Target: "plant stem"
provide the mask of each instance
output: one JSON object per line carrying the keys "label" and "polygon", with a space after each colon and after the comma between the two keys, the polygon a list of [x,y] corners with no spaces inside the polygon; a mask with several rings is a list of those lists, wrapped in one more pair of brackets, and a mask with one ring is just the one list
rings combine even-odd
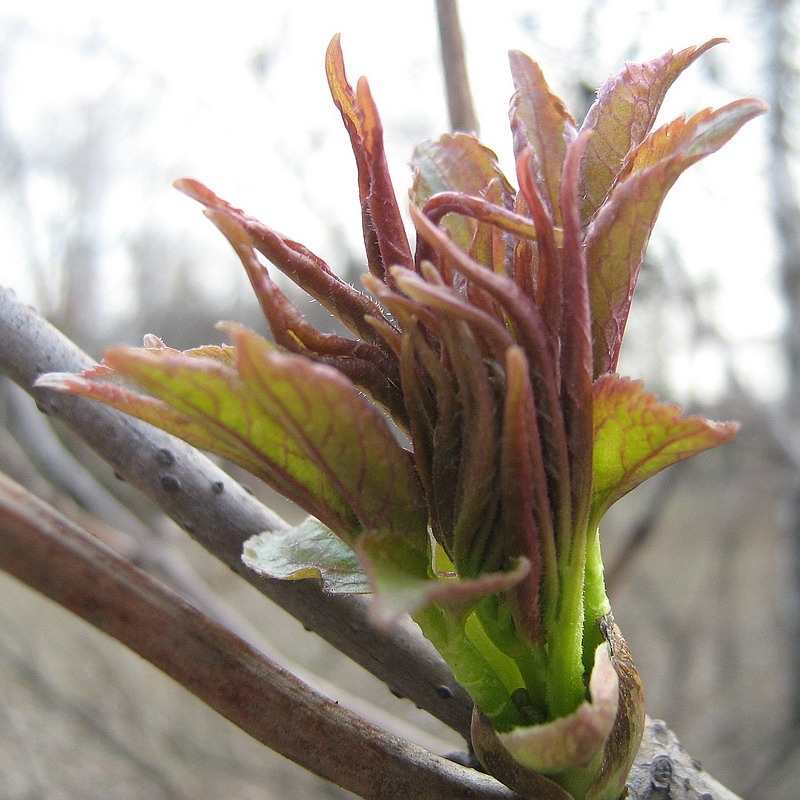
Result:
{"label": "plant stem", "polygon": [[469,693],[476,705],[490,720],[497,730],[510,730],[519,724],[519,715],[510,690],[478,645],[466,633],[464,623],[459,617],[435,604],[431,604],[413,616],[423,633],[436,648],[451,668],[457,680]]}

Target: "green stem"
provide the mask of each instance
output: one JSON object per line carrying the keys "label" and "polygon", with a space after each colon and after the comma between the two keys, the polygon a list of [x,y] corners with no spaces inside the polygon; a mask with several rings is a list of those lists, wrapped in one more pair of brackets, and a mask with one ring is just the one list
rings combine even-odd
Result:
{"label": "green stem", "polygon": [[476,615],[486,636],[496,648],[513,661],[533,705],[546,715],[546,656],[541,646],[527,644],[518,631],[507,601],[496,594],[481,601],[476,610]]}
{"label": "green stem", "polygon": [[554,718],[570,715],[584,701],[586,693],[583,677],[584,584],[586,564],[586,526],[579,525],[572,541],[570,556],[561,572],[561,591],[559,606],[554,627],[547,632],[550,649],[547,698],[550,715]]}
{"label": "green stem", "polygon": [[599,526],[595,523],[590,528],[591,532],[587,545],[587,554],[584,599],[585,597],[584,641],[583,648],[585,661],[584,666],[587,672],[592,669],[595,649],[602,641],[602,636],[596,620],[610,611],[610,605],[606,592],[604,577],[604,570],[601,556]]}
{"label": "green stem", "polygon": [[480,649],[465,632],[463,620],[434,603],[413,615],[423,633],[436,648],[451,668],[455,677],[468,692],[479,709],[489,718],[496,730],[503,731],[510,730],[519,725],[519,714],[511,696],[511,692]]}
{"label": "green stem", "polygon": [[610,611],[610,604],[606,592],[604,577],[604,569],[601,556],[599,526],[595,524],[589,529],[593,531],[589,538],[587,545],[585,584],[585,601],[587,622],[590,618],[592,622]]}

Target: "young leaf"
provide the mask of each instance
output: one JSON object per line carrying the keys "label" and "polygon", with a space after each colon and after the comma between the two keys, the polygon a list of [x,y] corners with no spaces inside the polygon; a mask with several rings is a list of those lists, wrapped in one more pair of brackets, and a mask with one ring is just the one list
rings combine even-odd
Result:
{"label": "young leaf", "polygon": [[346,76],[339,35],[335,35],[330,43],[326,55],[326,71],[332,97],[341,114],[350,139],[357,165],[362,218],[362,225],[370,273],[383,280],[389,267],[397,264],[411,268],[413,262],[410,248],[392,185],[384,150],[382,125],[366,79],[359,79],[355,93]]}
{"label": "young leaf", "polygon": [[359,337],[380,347],[384,342],[366,318],[373,317],[391,324],[384,316],[379,306],[367,296],[339,278],[324,261],[307,248],[249,216],[220,197],[196,180],[181,179],[174,183],[175,187],[210,210],[215,224],[220,227],[220,217],[226,217],[246,231],[256,249],[302,289],[317,300]]}
{"label": "young leaf", "polygon": [[642,482],[667,467],[710,448],[723,444],[735,436],[739,426],[734,422],[714,423],[697,416],[681,416],[681,409],[676,405],[660,403],[655,396],[645,391],[642,383],[608,373],[597,380],[594,387],[594,442],[592,508],[592,519],[597,522],[611,505]]}
{"label": "young leaf", "polygon": [[[513,190],[500,170],[496,155],[473,136],[461,133],[444,135],[439,140],[423,142],[416,147],[412,159],[414,179],[410,193],[411,201],[416,207],[422,209],[431,198],[442,192],[452,192],[475,197],[483,197],[492,182],[499,181],[509,206],[513,206]],[[475,223],[468,219],[451,216],[442,222],[458,246],[464,250],[469,251],[475,229]]]}
{"label": "young leaf", "polygon": [[426,576],[422,562],[415,552],[409,552],[407,543],[396,537],[377,534],[366,534],[357,541],[356,548],[376,596],[370,610],[376,623],[386,628],[405,614],[413,614],[434,602],[463,617],[467,615],[479,600],[490,595],[510,590],[525,578],[530,566],[526,558],[520,558],[511,563],[505,572],[488,572],[469,579],[450,577],[433,580]]}
{"label": "young leaf", "polygon": [[529,146],[534,156],[534,176],[540,196],[544,199],[554,225],[561,225],[560,191],[561,173],[567,147],[576,137],[576,127],[573,119],[562,100],[552,94],[538,65],[526,54],[514,50],[509,53],[510,67],[516,91],[511,101],[510,116],[516,160]]}
{"label": "young leaf", "polygon": [[629,152],[645,139],[652,127],[667,91],[681,73],[701,55],[725,39],[717,38],[697,47],[687,48],[675,54],[671,51],[649,62],[628,64],[623,72],[609,79],[599,90],[597,99],[587,114],[581,130],[593,129],[594,134],[584,154],[582,165],[581,195],[583,199],[581,214],[584,225],[588,222],[603,202],[615,180]]}
{"label": "young leaf", "polygon": [[585,242],[589,269],[594,349],[594,376],[615,370],[634,290],[649,238],[666,194],[685,169],[720,148],[748,121],[765,112],[766,106],[758,100],[739,100],[714,111],[701,111],[688,120],[679,120],[653,133],[631,155],[619,181],[589,226]]}
{"label": "young leaf", "polygon": [[323,591],[328,594],[365,594],[371,591],[369,581],[354,551],[338,537],[311,516],[297,526],[285,530],[271,531],[255,535],[245,542],[242,557],[243,563],[260,574],[276,579],[300,579],[313,578],[319,580]]}

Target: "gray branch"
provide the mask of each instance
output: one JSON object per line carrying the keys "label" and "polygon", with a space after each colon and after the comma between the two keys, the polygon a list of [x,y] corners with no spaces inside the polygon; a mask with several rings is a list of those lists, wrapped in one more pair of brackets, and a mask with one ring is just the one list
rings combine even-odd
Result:
{"label": "gray branch", "polygon": [[[88,399],[31,389],[38,375],[52,371],[78,371],[91,363],[88,356],[8,291],[0,286],[0,369],[33,395],[41,411],[65,421],[123,477],[137,487],[205,547],[263,593],[377,677],[463,735],[468,736],[472,702],[436,652],[411,625],[382,632],[370,626],[366,601],[360,598],[334,598],[323,595],[313,581],[285,582],[267,580],[244,568],[240,559],[242,543],[256,532],[283,527],[284,522],[200,453],[169,435]],[[627,785],[634,800],[736,800],[736,796],[705,773],[683,749],[663,722],[650,722]],[[432,768],[467,780],[452,764],[383,732],[339,708],[344,716],[319,722],[333,739],[346,729],[379,767],[366,783],[387,768],[386,752],[415,761],[409,772],[418,780]],[[284,686],[300,709],[313,708],[312,719],[327,701],[201,614],[204,626],[229,643],[231,653],[240,652],[243,661],[236,666],[243,691],[251,691],[255,679],[244,665],[259,662],[258,670],[274,670],[278,694]],[[462,795],[441,793],[438,797],[513,797],[491,780],[469,771],[472,782]],[[282,743],[264,740],[272,734],[256,733],[234,720],[257,738],[285,754]],[[160,666],[194,692],[191,676]],[[152,645],[158,649],[161,628],[150,621]],[[330,766],[301,764],[327,776]],[[262,671],[257,679],[261,690],[272,680]],[[174,595],[175,613],[187,605]],[[124,604],[118,608],[124,622],[127,614]],[[163,614],[172,613],[162,598]],[[124,642],[124,624],[116,625]],[[259,713],[269,718],[267,711],[257,706]],[[356,746],[348,752],[356,759]],[[208,698],[202,698],[227,715]],[[280,725],[285,732],[294,726]]]}
{"label": "gray branch", "polygon": [[186,602],[175,593],[108,548],[19,485],[0,474],[0,567],[118,640],[170,675],[203,701],[259,741],[310,770],[369,800],[460,800],[465,799],[512,800],[516,795],[489,776],[444,759],[367,723],[352,712],[320,694]]}
{"label": "gray branch", "polygon": [[285,527],[286,523],[202,454],[174,437],[94,401],[31,387],[39,375],[48,372],[76,372],[93,363],[91,359],[32,309],[22,304],[11,291],[0,287],[0,369],[32,395],[41,411],[65,422],[123,477],[148,497],[204,547],[301,622],[387,684],[397,694],[408,698],[466,737],[468,736],[472,702],[435,650],[411,623],[384,631],[374,629],[368,619],[368,602],[362,597],[325,597],[314,581],[287,582],[266,579],[244,567],[240,559],[243,542],[257,532]]}

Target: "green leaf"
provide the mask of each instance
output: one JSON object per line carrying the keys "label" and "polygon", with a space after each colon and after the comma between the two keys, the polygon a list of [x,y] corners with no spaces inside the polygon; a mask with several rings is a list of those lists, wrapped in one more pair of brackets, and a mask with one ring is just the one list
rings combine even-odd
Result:
{"label": "green leaf", "polygon": [[739,100],[715,111],[703,110],[688,120],[681,118],[653,133],[630,156],[617,184],[589,226],[585,240],[589,273],[592,320],[594,376],[615,370],[635,286],[649,239],[665,196],[684,170],[721,147],[747,122],[765,111],[767,106],[756,100]]}
{"label": "green leaf", "polygon": [[244,564],[258,573],[274,579],[291,580],[312,578],[320,581],[323,592],[330,594],[366,594],[372,590],[367,577],[353,549],[315,519],[310,516],[296,527],[258,534],[245,541],[242,557]]}
{"label": "green leaf", "polygon": [[516,91],[511,101],[510,116],[514,142],[514,152],[517,159],[529,146],[535,157],[534,179],[540,195],[544,200],[554,224],[561,225],[560,192],[561,175],[567,147],[576,137],[575,123],[562,100],[551,92],[538,65],[524,53],[512,49],[509,55],[511,70]]}
{"label": "green leaf", "polygon": [[585,118],[581,131],[590,129],[594,131],[583,157],[580,195],[583,199],[581,211],[582,220],[587,223],[603,202],[622,168],[627,154],[642,142],[652,128],[666,93],[679,75],[701,55],[725,40],[717,38],[697,47],[687,48],[675,54],[671,51],[658,58],[648,62],[628,64],[623,72],[609,79],[599,90],[597,99]]}
{"label": "green leaf", "polygon": [[236,346],[236,368],[215,360],[162,350],[113,349],[106,354],[105,363],[116,373],[134,382],[146,395],[97,378],[97,374],[45,376],[39,384],[92,397],[173,433],[191,444],[216,453],[245,468],[293,500],[346,540],[352,540],[366,530],[397,532],[424,552],[427,546],[427,515],[421,490],[408,453],[398,445],[383,415],[360,394],[348,379],[332,368],[316,364],[305,358],[280,352],[255,334],[239,326],[228,325]]}
{"label": "green leaf", "polygon": [[739,426],[732,422],[716,423],[697,416],[681,416],[681,409],[676,405],[660,403],[655,396],[645,391],[642,383],[608,373],[594,382],[594,437],[592,519],[597,522],[611,505],[642,482],[667,467],[710,448],[723,444],[735,436]]}

